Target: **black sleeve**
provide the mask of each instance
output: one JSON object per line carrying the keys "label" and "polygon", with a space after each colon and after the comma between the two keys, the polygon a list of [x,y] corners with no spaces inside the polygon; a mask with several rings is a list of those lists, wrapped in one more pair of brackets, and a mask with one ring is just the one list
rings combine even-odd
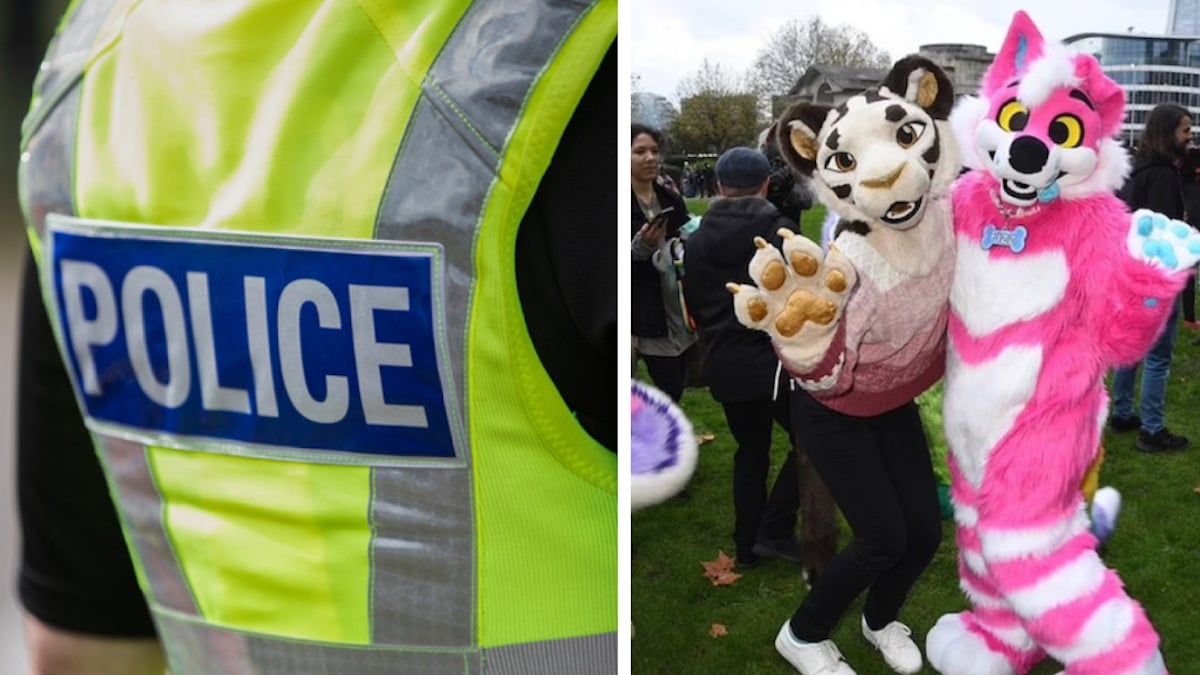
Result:
{"label": "black sleeve", "polygon": [[616,48],[613,44],[573,116],[546,173],[521,223],[516,246],[517,288],[530,337],[543,364],[559,392],[584,429],[599,442],[615,452],[617,418],[616,345],[617,301],[617,249],[616,204],[617,146],[613,143],[616,127]]}
{"label": "black sleeve", "polygon": [[1184,208],[1182,200],[1180,180],[1176,171],[1166,167],[1155,167],[1146,171],[1144,186],[1144,200],[1141,206],[1158,212],[1171,218],[1179,219],[1183,217]]}

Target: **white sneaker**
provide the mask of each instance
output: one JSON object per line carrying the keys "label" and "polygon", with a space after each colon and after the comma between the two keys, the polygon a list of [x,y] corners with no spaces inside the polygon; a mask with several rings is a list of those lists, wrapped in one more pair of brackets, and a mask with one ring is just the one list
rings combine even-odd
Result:
{"label": "white sneaker", "polygon": [[886,663],[897,673],[908,674],[918,673],[921,669],[923,662],[920,650],[911,638],[911,630],[905,625],[897,621],[893,621],[879,631],[872,631],[863,617],[861,621],[863,634],[867,641],[880,651]]}
{"label": "white sneaker", "polygon": [[784,658],[803,675],[856,675],[855,671],[846,663],[842,655],[831,639],[815,643],[804,643],[795,638],[790,630],[789,623],[785,621],[775,640],[775,647]]}

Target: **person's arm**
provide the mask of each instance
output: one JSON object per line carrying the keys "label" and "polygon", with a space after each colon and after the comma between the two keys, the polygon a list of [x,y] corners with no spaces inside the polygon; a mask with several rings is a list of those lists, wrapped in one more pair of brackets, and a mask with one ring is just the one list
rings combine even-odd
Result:
{"label": "person's arm", "polygon": [[1154,172],[1147,176],[1144,185],[1144,207],[1174,219],[1182,219],[1184,212],[1184,207],[1182,199],[1180,179],[1175,171],[1166,167],[1156,167],[1148,171]]}

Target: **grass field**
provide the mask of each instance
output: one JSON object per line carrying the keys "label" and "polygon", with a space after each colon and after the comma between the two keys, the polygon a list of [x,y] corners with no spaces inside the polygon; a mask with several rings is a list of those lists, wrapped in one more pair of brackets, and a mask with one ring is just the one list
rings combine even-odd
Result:
{"label": "grass field", "polygon": [[[796,567],[776,560],[752,570],[731,586],[715,587],[703,575],[701,561],[713,560],[721,549],[732,556],[732,455],[735,449],[720,409],[705,389],[690,389],[684,396],[683,407],[699,432],[711,432],[716,438],[701,447],[699,466],[685,494],[631,516],[631,610],[637,634],[632,641],[632,672],[638,675],[720,674],[737,675],[784,675],[794,672],[772,648],[775,634],[807,592]],[[1104,555],[1106,563],[1119,572],[1130,595],[1141,602],[1161,636],[1164,655],[1173,675],[1200,675],[1200,495],[1193,490],[1200,481],[1200,357],[1195,335],[1181,327],[1168,390],[1167,421],[1172,430],[1193,438],[1193,447],[1186,452],[1157,456],[1136,452],[1131,435],[1105,435],[1107,454],[1100,482],[1119,488],[1125,500],[1119,526]],[[925,633],[942,614],[967,608],[958,588],[952,523],[945,521],[943,543],[933,563],[914,590],[902,614],[923,650]],[[851,665],[862,675],[891,673],[858,631],[861,600],[850,609],[833,637]],[[802,229],[811,236],[824,214],[808,212]],[[1036,675],[1049,675],[1061,669],[1049,659],[1032,671]],[[775,449],[779,461],[786,449],[786,437],[777,429]],[[714,623],[726,626],[726,636],[709,637]],[[688,203],[693,213],[702,212],[705,205]]]}

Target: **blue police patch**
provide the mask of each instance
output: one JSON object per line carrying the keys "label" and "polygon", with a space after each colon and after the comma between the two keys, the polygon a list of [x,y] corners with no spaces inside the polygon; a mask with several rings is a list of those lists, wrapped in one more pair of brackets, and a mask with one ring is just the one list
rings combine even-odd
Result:
{"label": "blue police patch", "polygon": [[63,346],[79,397],[89,418],[128,427],[155,437],[205,437],[247,444],[411,457],[455,458],[449,369],[439,335],[441,291],[440,247],[432,245],[381,245],[376,242],[242,236],[166,228],[132,226],[80,227],[55,216],[50,222],[47,259]]}

